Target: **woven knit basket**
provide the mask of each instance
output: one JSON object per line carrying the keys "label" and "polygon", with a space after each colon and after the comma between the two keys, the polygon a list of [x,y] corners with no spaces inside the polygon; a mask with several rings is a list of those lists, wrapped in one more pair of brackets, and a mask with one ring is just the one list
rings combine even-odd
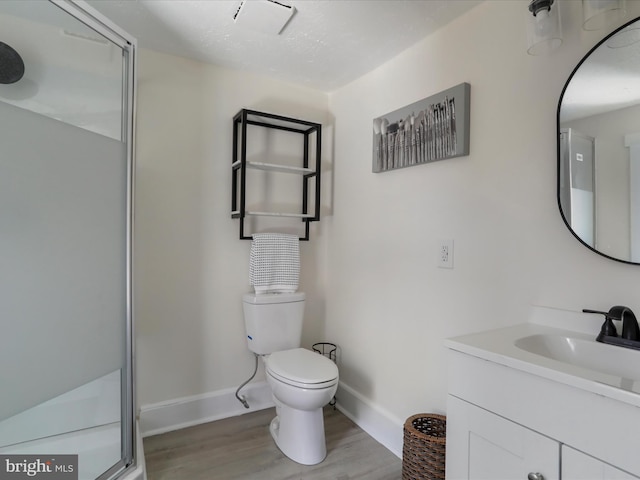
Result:
{"label": "woven knit basket", "polygon": [[407,419],[404,425],[404,437],[402,467],[402,480],[445,480],[446,420],[445,416],[434,414],[417,414]]}

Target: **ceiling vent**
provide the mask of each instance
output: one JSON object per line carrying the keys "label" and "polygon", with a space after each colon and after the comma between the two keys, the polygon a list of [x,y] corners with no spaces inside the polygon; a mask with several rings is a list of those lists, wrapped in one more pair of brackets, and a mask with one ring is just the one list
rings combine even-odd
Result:
{"label": "ceiling vent", "polygon": [[287,5],[271,0],[243,0],[240,5],[234,17],[234,22],[244,28],[275,35],[280,33],[293,15],[295,11],[295,7]]}

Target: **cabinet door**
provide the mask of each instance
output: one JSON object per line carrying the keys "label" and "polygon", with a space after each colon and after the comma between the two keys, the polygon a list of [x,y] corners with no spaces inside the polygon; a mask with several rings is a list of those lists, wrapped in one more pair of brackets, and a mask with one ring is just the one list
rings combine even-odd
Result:
{"label": "cabinet door", "polygon": [[450,395],[447,404],[447,450],[446,479],[451,480],[527,480],[529,473],[537,474],[540,480],[559,480],[560,460],[560,445],[555,441],[476,406]]}
{"label": "cabinet door", "polygon": [[578,451],[563,444],[562,449],[562,480],[638,480],[639,477],[634,476],[607,464],[595,458]]}

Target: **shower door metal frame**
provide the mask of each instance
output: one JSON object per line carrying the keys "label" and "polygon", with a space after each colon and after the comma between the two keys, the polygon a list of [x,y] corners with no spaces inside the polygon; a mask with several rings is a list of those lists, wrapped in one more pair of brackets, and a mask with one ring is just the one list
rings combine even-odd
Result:
{"label": "shower door metal frame", "polygon": [[126,390],[123,395],[121,391],[121,459],[108,470],[98,477],[99,480],[117,478],[135,468],[137,459],[136,444],[137,435],[135,417],[134,338],[133,297],[133,239],[134,217],[135,131],[136,65],[137,43],[136,39],[117,26],[92,7],[82,0],[48,0],[52,3],[119,46],[125,53],[123,60],[123,88],[126,94],[123,98],[122,140],[126,142],[127,166],[127,201],[126,248],[126,293],[125,366],[120,385]]}

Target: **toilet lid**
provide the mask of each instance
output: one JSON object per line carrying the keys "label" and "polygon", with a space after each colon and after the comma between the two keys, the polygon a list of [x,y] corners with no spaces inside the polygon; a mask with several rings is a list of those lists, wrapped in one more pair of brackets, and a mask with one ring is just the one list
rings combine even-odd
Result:
{"label": "toilet lid", "polygon": [[267,363],[267,371],[272,374],[277,378],[284,380],[306,385],[323,384],[335,381],[338,377],[338,369],[334,362],[324,356],[302,348],[288,350],[272,353],[269,357]]}

